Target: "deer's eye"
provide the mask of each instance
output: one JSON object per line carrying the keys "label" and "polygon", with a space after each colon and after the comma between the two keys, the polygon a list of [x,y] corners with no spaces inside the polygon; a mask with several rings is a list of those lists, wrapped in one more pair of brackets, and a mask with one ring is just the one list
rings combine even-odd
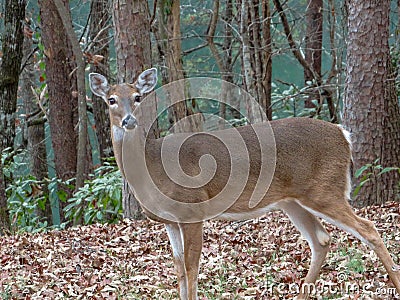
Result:
{"label": "deer's eye", "polygon": [[108,101],[109,105],[113,105],[116,104],[117,100],[116,102],[116,99],[112,98],[109,98]]}
{"label": "deer's eye", "polygon": [[140,95],[135,95],[134,98],[135,103],[136,102],[140,102],[141,98]]}

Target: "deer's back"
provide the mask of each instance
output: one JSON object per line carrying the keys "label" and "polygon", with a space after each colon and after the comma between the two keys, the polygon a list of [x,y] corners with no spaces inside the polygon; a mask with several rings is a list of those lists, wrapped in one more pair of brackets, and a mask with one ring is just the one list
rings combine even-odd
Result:
{"label": "deer's back", "polygon": [[[335,185],[345,187],[351,159],[350,145],[339,126],[318,120],[306,118],[293,118],[274,121],[270,122],[274,135],[274,141],[268,142],[263,151],[270,151],[268,158],[274,151],[274,142],[276,147],[276,164],[271,185],[259,207],[264,207],[271,203],[287,198],[303,198]],[[180,167],[189,176],[197,176],[200,172],[199,159],[207,153],[215,158],[217,165],[215,174],[211,180],[203,186],[194,188],[184,187],[169,179],[164,169],[161,159],[161,145],[164,139],[152,140],[146,148],[149,170],[155,183],[166,194],[177,201],[190,202],[201,202],[212,198],[219,194],[228,182],[233,167],[250,173],[237,202],[231,207],[230,212],[243,211],[243,206],[247,205],[259,177],[261,168],[261,150],[257,135],[251,126],[242,127],[213,132],[213,137],[206,133],[198,134],[193,138],[188,138],[189,134],[177,134],[166,137],[182,144],[179,151]],[[241,153],[234,154],[223,144],[223,139],[230,136],[227,131],[237,131],[243,138],[251,165],[246,169],[249,162]],[[255,124],[254,128],[266,124]]]}

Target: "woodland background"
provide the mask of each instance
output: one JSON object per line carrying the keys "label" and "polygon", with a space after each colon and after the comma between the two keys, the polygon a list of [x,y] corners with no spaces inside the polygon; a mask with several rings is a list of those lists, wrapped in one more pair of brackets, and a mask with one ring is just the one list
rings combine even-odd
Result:
{"label": "woodland background", "polygon": [[[0,224],[1,232],[35,231],[96,222],[117,222],[121,217],[142,218],[140,208],[122,180],[113,160],[108,116],[105,103],[89,93],[86,80],[88,72],[97,72],[106,75],[113,82],[131,82],[144,68],[157,67],[161,75],[159,86],[185,77],[206,76],[220,78],[240,86],[252,94],[265,110],[269,119],[297,116],[320,118],[331,122],[340,123],[352,133],[355,177],[353,205],[362,206],[399,200],[400,122],[399,100],[400,80],[398,75],[400,51],[399,37],[400,1],[350,0],[344,1],[326,0],[290,1],[246,0],[196,1],[156,0],[92,0],[54,0],[5,0],[2,6],[1,23],[0,102]],[[199,112],[211,112],[231,121],[236,126],[247,122],[240,113],[217,103],[193,99],[172,108],[160,118],[154,134],[158,136],[168,134],[170,127],[182,117]]]}
{"label": "woodland background", "polygon": [[[362,207],[357,213],[374,221],[396,263],[400,256],[400,216],[399,169],[400,153],[399,70],[400,48],[400,0],[217,0],[180,1],[176,0],[2,0],[0,17],[0,234],[0,299],[176,299],[176,279],[166,234],[161,225],[143,219],[139,207],[127,190],[113,159],[108,116],[104,102],[90,94],[86,81],[88,72],[103,73],[114,83],[130,81],[145,68],[156,67],[161,75],[159,86],[184,77],[209,76],[226,80],[242,87],[254,96],[271,119],[299,116],[318,118],[341,124],[353,134],[354,186],[352,205]],[[200,274],[199,292],[201,299],[291,299],[297,293],[287,286],[299,284],[309,268],[310,249],[282,212],[274,212],[262,218],[243,222],[207,222]],[[319,299],[395,299],[393,287],[377,258],[366,246],[333,226],[324,223],[333,237],[331,251],[321,273],[320,285],[337,287],[336,293],[321,290],[313,297]],[[172,108],[160,117],[154,132],[155,137],[168,134],[172,125],[182,117],[198,112],[216,113],[236,126],[248,122],[240,113],[217,103],[194,99]],[[364,283],[369,284],[367,293],[360,289]],[[342,283],[352,284],[345,290]]]}

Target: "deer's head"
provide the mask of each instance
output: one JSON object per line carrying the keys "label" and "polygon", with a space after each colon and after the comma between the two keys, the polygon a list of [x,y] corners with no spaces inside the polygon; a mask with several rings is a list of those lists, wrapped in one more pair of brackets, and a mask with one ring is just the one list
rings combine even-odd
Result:
{"label": "deer's head", "polygon": [[135,128],[137,124],[136,118],[133,116],[133,112],[140,102],[143,95],[152,91],[157,83],[157,68],[152,68],[142,72],[134,82],[130,84],[126,83],[114,85],[109,85],[108,80],[103,75],[96,73],[89,73],[89,83],[91,91],[96,95],[102,98],[107,104],[109,108],[111,123],[113,125],[121,128],[125,130],[130,130]]}

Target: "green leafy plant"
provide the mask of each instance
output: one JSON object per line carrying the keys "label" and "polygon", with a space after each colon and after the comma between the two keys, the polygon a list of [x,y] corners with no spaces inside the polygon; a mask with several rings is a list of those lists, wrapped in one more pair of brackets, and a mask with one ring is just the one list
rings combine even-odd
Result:
{"label": "green leafy plant", "polygon": [[27,150],[14,150],[9,148],[4,150],[2,154],[3,172],[7,182],[7,186],[6,191],[8,208],[11,221],[12,229],[14,232],[23,231],[33,232],[40,231],[46,228],[48,225],[39,215],[38,210],[44,210],[46,201],[49,201],[48,194],[43,193],[41,187],[43,183],[39,181],[33,176],[29,174],[29,165],[26,161],[27,154]]}
{"label": "green leafy plant", "polygon": [[84,186],[77,191],[72,198],[67,200],[69,204],[65,208],[65,214],[68,219],[75,223],[82,219],[84,224],[91,224],[95,222],[106,223],[115,223],[122,217],[122,199],[121,176],[116,166],[107,163],[104,165],[96,169],[93,179],[86,181]]}
{"label": "green leafy plant", "polygon": [[365,272],[365,266],[363,253],[358,248],[350,247],[340,247],[336,253],[334,255],[335,257],[339,257],[339,261],[343,259],[344,259],[345,263],[341,266],[345,268],[344,269],[343,271],[346,275],[351,276],[351,273],[357,273],[361,274]]}
{"label": "green leafy plant", "polygon": [[359,178],[360,182],[353,192],[353,197],[357,196],[361,188],[368,182],[374,179],[378,178],[384,174],[389,172],[394,171],[400,172],[400,167],[383,167],[379,162],[380,159],[378,157],[373,163],[364,165],[356,171],[354,177]]}
{"label": "green leafy plant", "polygon": [[48,201],[48,195],[41,192],[39,188],[40,184],[34,176],[28,175],[30,176],[22,176],[13,181],[7,188],[8,206],[13,231],[22,231],[35,232],[43,230],[48,226],[47,222],[41,219],[38,213],[39,208],[40,209],[44,210],[45,202]]}
{"label": "green leafy plant", "polygon": [[[390,47],[390,55],[391,61],[393,68],[397,69],[400,63],[400,48],[397,42]],[[400,96],[400,77],[396,75],[395,80],[396,87],[397,93],[397,95]],[[399,105],[400,103],[400,97],[399,99]]]}
{"label": "green leafy plant", "polygon": [[[312,101],[316,108],[307,108],[304,106],[304,102],[314,88],[312,82],[308,82],[305,86],[301,87],[291,84],[288,86],[272,83],[273,90],[271,96],[272,105],[271,106],[273,110],[273,119],[287,118],[292,117],[313,117],[329,121],[330,117],[328,105],[325,100],[322,105],[315,100]],[[316,114],[317,107],[319,111],[317,115]]]}

